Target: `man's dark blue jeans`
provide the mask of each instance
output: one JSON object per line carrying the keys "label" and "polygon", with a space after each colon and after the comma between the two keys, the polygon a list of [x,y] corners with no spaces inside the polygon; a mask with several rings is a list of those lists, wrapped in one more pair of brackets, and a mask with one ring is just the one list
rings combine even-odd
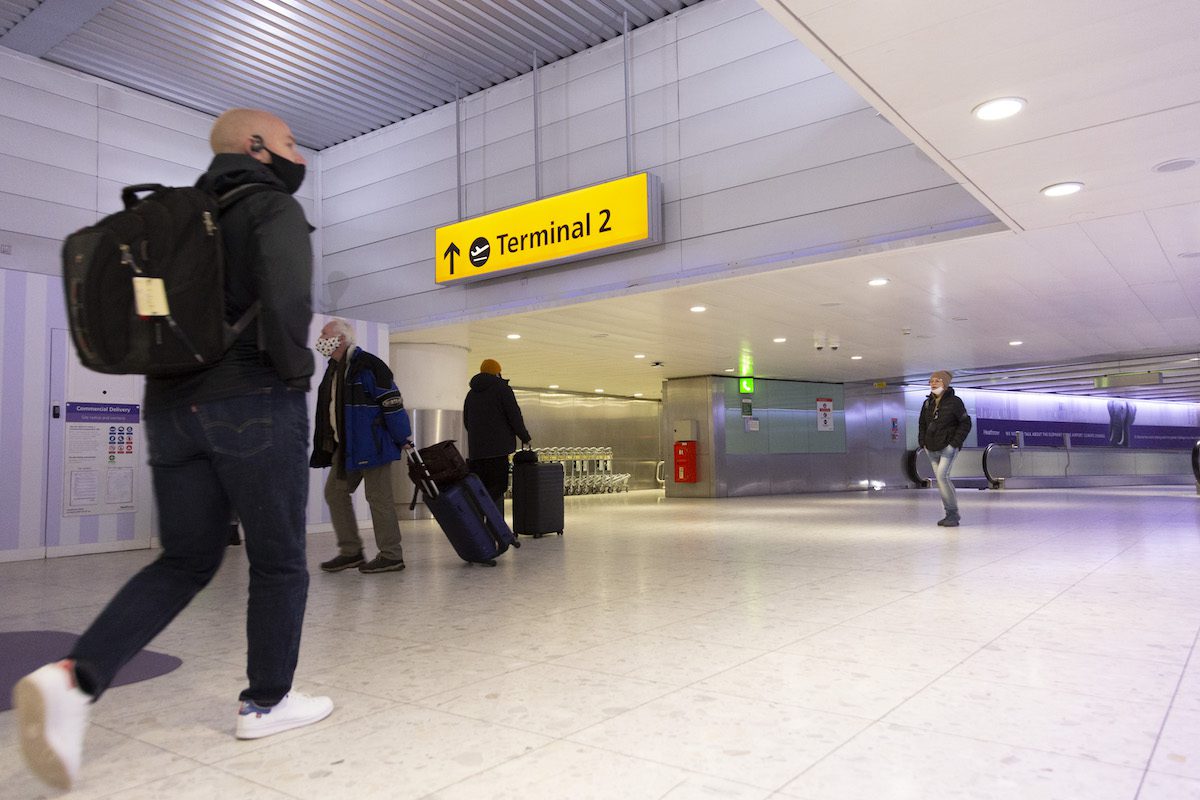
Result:
{"label": "man's dark blue jeans", "polygon": [[290,690],[297,661],[309,581],[305,552],[305,514],[308,485],[307,450],[308,426],[305,392],[280,387],[251,390],[239,396],[153,412],[145,420],[162,549],[162,556],[132,577],[78,641],[71,654],[82,689],[97,697],[106,689],[119,669],[164,629],[214,576],[226,551],[230,514],[235,511],[245,531],[245,550],[251,566],[246,626],[249,685],[239,698],[272,707]]}

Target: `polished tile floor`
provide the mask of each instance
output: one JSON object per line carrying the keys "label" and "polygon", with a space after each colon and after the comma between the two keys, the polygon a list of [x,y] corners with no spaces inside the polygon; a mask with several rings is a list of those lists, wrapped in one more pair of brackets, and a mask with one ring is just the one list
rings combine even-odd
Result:
{"label": "polished tile floor", "polygon": [[[939,506],[933,491],[706,500],[666,500],[658,491],[568,499],[567,536],[526,541],[493,569],[463,566],[431,521],[404,522],[407,572],[381,575],[314,573],[297,687],[333,696],[338,708],[325,723],[264,740],[240,743],[231,737],[243,655],[244,556],[234,548],[216,581],[152,646],[185,659],[180,670],[156,680],[110,691],[95,708],[78,797],[161,798],[437,798],[441,800],[603,798],[774,798],[802,800],[879,800],[885,798],[1153,800],[1200,798],[1200,498],[1191,487],[962,492],[963,528],[938,529]],[[0,629],[82,629],[115,588],[151,555],[141,552],[0,564]],[[11,798],[50,796],[23,770],[15,747],[12,713],[0,714],[0,796]],[[333,554],[331,533],[310,537],[310,564]]]}

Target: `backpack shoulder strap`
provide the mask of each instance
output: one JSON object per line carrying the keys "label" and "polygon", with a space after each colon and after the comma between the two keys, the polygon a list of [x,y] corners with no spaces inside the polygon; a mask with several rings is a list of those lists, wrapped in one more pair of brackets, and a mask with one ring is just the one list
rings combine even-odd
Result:
{"label": "backpack shoulder strap", "polygon": [[[278,191],[275,187],[262,183],[251,183],[238,186],[218,197],[219,213],[223,213],[240,201],[251,195],[267,191]],[[256,300],[230,327],[228,332],[230,341],[238,337],[258,315],[261,309],[261,300]],[[261,327],[260,326],[258,347],[261,351],[265,349]]]}
{"label": "backpack shoulder strap", "polygon": [[248,183],[236,187],[218,197],[218,204],[220,213],[223,213],[238,202],[251,195],[267,191],[279,191],[275,187],[264,183]]}

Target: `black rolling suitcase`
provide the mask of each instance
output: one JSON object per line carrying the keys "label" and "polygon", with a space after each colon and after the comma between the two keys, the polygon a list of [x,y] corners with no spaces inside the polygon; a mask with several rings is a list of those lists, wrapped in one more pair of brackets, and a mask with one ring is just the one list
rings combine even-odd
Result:
{"label": "black rolling suitcase", "polygon": [[523,449],[514,454],[513,461],[512,495],[513,503],[513,533],[529,535],[538,538],[548,533],[562,535],[564,527],[564,469],[561,463],[540,463],[534,451]]}
{"label": "black rolling suitcase", "polygon": [[495,566],[495,559],[511,546],[520,547],[515,536],[476,475],[470,473],[463,479],[440,488],[432,478],[419,452],[414,449],[408,449],[410,478],[424,497],[427,506],[459,556],[466,562]]}

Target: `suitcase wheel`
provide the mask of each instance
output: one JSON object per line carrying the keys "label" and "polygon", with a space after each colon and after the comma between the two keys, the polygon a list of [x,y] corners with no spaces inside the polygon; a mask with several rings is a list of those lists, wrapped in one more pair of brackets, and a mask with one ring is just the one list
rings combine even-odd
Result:
{"label": "suitcase wheel", "polygon": [[512,546],[515,548],[519,548],[522,546],[521,545],[519,541],[514,539]]}

